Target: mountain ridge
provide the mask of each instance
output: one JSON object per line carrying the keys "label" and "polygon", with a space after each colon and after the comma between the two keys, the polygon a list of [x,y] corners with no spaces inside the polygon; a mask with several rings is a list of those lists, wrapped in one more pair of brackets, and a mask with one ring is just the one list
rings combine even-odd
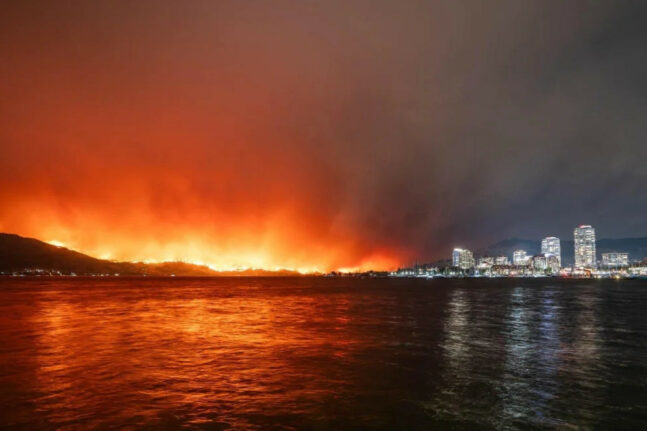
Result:
{"label": "mountain ridge", "polygon": [[260,269],[217,271],[206,266],[177,261],[154,263],[132,262],[121,262],[99,259],[68,248],[53,245],[34,238],[23,237],[19,235],[10,233],[0,233],[0,273],[10,274],[12,273],[31,272],[38,270],[63,274],[92,275],[158,276],[297,276],[302,274],[295,271],[284,270],[276,271],[271,271]]}

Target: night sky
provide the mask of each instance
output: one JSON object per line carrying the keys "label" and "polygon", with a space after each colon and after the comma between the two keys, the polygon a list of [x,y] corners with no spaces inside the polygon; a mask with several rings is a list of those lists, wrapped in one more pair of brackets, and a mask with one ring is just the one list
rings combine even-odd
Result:
{"label": "night sky", "polygon": [[277,1],[155,1],[2,1],[0,11],[0,230],[60,243],[98,257],[132,260],[181,260],[206,263],[216,268],[248,267],[312,269],[389,268],[408,262],[448,257],[454,244],[476,248],[507,237],[538,238],[552,234],[571,240],[574,225],[593,224],[600,238],[647,236],[647,2],[593,1],[400,2],[392,1],[287,2]]}

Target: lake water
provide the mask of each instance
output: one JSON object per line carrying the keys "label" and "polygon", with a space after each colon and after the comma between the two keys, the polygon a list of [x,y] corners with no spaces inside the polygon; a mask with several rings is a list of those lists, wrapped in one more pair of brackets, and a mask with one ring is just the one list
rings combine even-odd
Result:
{"label": "lake water", "polygon": [[0,279],[0,429],[244,429],[347,430],[516,429],[574,428],[579,429],[647,429],[647,281],[332,279],[306,278],[175,279]]}

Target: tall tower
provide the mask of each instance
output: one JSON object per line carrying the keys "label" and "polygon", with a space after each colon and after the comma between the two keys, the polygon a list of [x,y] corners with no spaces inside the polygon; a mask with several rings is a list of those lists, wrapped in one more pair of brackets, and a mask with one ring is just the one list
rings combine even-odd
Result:
{"label": "tall tower", "polygon": [[574,240],[575,268],[595,268],[596,264],[596,246],[595,231],[593,227],[589,225],[582,225],[574,229]]}
{"label": "tall tower", "polygon": [[474,268],[475,264],[473,254],[470,250],[458,248],[455,248],[453,251],[452,258],[453,266],[459,267],[465,270]]}
{"label": "tall tower", "polygon": [[559,265],[561,268],[561,248],[560,239],[556,237],[547,237],[542,240],[541,247],[541,253],[548,257],[552,256],[556,257]]}

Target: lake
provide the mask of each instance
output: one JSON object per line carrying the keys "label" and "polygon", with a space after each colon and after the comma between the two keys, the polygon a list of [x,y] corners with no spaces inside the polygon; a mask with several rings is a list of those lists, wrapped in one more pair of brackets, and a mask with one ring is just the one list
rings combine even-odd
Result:
{"label": "lake", "polygon": [[292,278],[127,278],[0,278],[0,429],[81,429],[336,430],[525,429],[567,428],[638,429],[647,427],[647,282],[635,280],[472,279],[454,280],[378,279],[300,277]]}

